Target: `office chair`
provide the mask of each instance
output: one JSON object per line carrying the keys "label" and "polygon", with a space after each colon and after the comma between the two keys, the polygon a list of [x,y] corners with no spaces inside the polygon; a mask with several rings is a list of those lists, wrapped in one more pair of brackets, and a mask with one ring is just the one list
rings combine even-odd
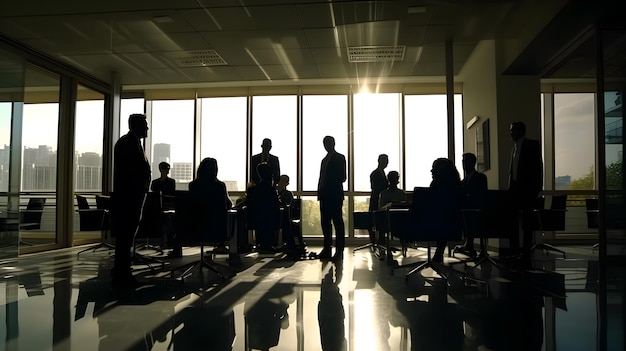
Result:
{"label": "office chair", "polygon": [[185,278],[191,274],[194,269],[198,269],[202,274],[202,269],[205,268],[219,276],[223,281],[237,274],[234,270],[227,266],[215,262],[212,255],[205,255],[205,243],[212,241],[228,241],[227,224],[227,212],[219,213],[207,213],[191,194],[187,191],[176,191],[174,200],[175,206],[174,222],[177,245],[188,246],[200,244],[200,255],[199,259],[181,266],[175,268],[171,270],[172,275],[177,271],[182,271],[179,277],[183,282]]}
{"label": "office chair", "polygon": [[[413,200],[410,210],[406,212],[405,217],[408,222],[407,229],[402,235],[405,236],[404,240],[413,242],[422,241],[427,241],[427,261],[406,265],[393,267],[392,271],[399,268],[403,268],[418,265],[405,275],[405,282],[413,274],[420,272],[426,268],[430,268],[447,281],[447,276],[440,268],[437,263],[432,260],[431,251],[431,241],[453,240],[460,240],[461,236],[461,216],[460,207],[456,198],[443,198],[434,189],[415,187],[413,194]],[[449,194],[453,197],[457,194]]]}
{"label": "office chair", "polygon": [[163,255],[163,247],[150,244],[150,239],[162,239],[162,200],[160,192],[147,192],[142,212],[142,216],[137,237],[145,238],[145,243],[136,247],[135,250],[153,250]]}
{"label": "office chair", "polygon": [[[552,202],[549,209],[541,208],[535,209],[534,213],[536,216],[535,221],[533,224],[533,229],[541,231],[543,236],[544,231],[560,231],[565,230],[565,220],[567,195],[554,195],[552,198]],[[541,243],[536,243],[531,247],[531,251],[536,249],[540,249],[546,251],[552,251],[561,253],[565,259],[566,255],[564,251],[557,248],[552,245],[543,242]]]}
{"label": "office chair", "polygon": [[[80,230],[88,230],[88,229],[83,229],[83,221],[88,221],[88,226],[89,230],[99,230],[101,231],[100,243],[96,246],[87,248],[78,252],[77,255],[90,250],[94,252],[101,248],[105,248],[111,250],[115,248],[114,245],[107,241],[110,233],[110,196],[96,195],[96,208],[91,208],[84,196],[76,195],[80,220]],[[97,229],[90,229],[92,228],[96,228],[97,223]]]}
{"label": "office chair", "polygon": [[[46,202],[46,198],[30,198],[27,205],[26,209],[19,212],[19,230],[39,230],[41,227],[41,222],[45,204]],[[30,242],[20,239],[20,244],[31,246],[35,244]]]}

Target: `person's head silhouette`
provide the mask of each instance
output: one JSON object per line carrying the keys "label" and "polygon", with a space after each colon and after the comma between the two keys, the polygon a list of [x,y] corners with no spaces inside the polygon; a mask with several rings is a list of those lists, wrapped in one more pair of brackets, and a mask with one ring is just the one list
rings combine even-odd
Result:
{"label": "person's head silhouette", "polygon": [[525,136],[526,131],[526,127],[524,123],[523,122],[515,121],[517,122],[512,122],[510,126],[510,135],[513,141],[516,142],[520,139]]}
{"label": "person's head silhouette", "polygon": [[391,187],[396,187],[399,182],[399,173],[396,171],[390,171],[387,176],[389,185]]}
{"label": "person's head silhouette", "polygon": [[217,161],[213,158],[207,157],[202,160],[198,168],[197,174],[197,178],[203,180],[211,180],[217,178],[218,168]]}
{"label": "person's head silhouette", "polygon": [[330,136],[325,136],[323,140],[323,144],[326,151],[329,152],[329,153],[334,151],[335,149],[335,141],[334,137]]}
{"label": "person's head silhouette", "polygon": [[387,167],[389,162],[388,155],[386,154],[380,154],[378,157],[378,168],[383,170]]}
{"label": "person's head silhouette", "polygon": [[269,153],[272,147],[272,143],[271,139],[267,138],[266,138],[264,139],[263,139],[261,147],[262,147],[262,153],[267,154]]}
{"label": "person's head silhouette", "polygon": [[464,153],[462,156],[462,166],[464,171],[466,172],[470,172],[475,170],[475,168],[477,160],[476,155],[472,153]]}
{"label": "person's head silhouette", "polygon": [[147,137],[148,126],[145,114],[131,114],[128,121],[129,125],[129,132],[136,136],[138,138],[143,138]]}

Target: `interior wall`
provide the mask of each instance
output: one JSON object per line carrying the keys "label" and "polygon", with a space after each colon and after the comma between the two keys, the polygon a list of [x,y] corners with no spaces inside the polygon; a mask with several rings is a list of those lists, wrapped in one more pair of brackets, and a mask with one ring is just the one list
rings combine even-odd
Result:
{"label": "interior wall", "polygon": [[[463,151],[476,153],[476,128],[486,120],[490,120],[490,130],[497,130],[497,98],[495,44],[494,40],[480,41],[459,74],[458,79],[463,82],[463,125],[466,126],[469,120],[478,115],[478,120],[470,129],[464,128],[464,136]],[[491,168],[485,172],[488,179],[488,188],[493,189],[499,189],[501,184],[498,175],[499,162],[498,164],[499,151],[493,146],[497,145],[497,135],[491,131],[490,140]]]}

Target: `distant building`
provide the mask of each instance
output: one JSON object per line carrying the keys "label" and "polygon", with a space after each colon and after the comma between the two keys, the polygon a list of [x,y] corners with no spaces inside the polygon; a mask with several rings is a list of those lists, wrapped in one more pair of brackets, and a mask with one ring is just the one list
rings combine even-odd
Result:
{"label": "distant building", "polygon": [[37,190],[52,191],[56,190],[57,160],[57,153],[49,146],[41,145],[37,148],[24,147],[23,156],[22,181],[22,190],[27,191]]}
{"label": "distant building", "polygon": [[75,171],[75,189],[79,191],[88,191],[101,190],[102,184],[102,158],[100,154],[92,152],[86,152],[77,157]]}
{"label": "distant building", "polygon": [[9,170],[10,150],[9,146],[5,144],[3,148],[0,151],[0,192],[7,192],[9,188]]}
{"label": "distant building", "polygon": [[571,180],[571,176],[567,175],[565,176],[559,176],[555,177],[555,190],[567,190],[570,188]]}
{"label": "distant building", "polygon": [[178,182],[190,182],[193,178],[193,167],[192,163],[176,162],[171,165],[170,177],[175,179]]}

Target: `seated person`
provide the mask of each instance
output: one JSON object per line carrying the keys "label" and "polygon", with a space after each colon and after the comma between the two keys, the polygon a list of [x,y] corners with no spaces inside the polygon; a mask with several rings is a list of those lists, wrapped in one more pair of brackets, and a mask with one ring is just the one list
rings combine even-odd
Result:
{"label": "seated person", "polygon": [[[162,177],[153,180],[150,186],[150,190],[161,195],[160,202],[160,210],[167,209],[173,209],[173,203],[172,196],[174,195],[176,186],[175,179],[168,177],[170,170],[170,164],[166,162],[160,162],[158,167]],[[171,247],[173,244],[173,231],[165,218],[161,217],[161,227],[162,239],[165,247]]]}
{"label": "seated person", "polygon": [[458,230],[460,233],[460,198],[461,190],[460,176],[453,163],[448,158],[438,158],[433,162],[432,171],[432,181],[429,188],[433,191],[433,198],[434,202],[430,205],[433,212],[432,222],[442,231],[442,238],[437,241],[437,247],[434,255],[431,261],[438,262],[443,262],[443,256],[448,237],[455,237]]}
{"label": "seated person", "polygon": [[[288,175],[282,174],[277,185],[278,196],[279,194],[280,205],[284,210],[281,219],[281,226],[283,237],[283,242],[286,247],[288,256],[296,259],[300,257],[305,253],[304,246],[304,242],[300,234],[300,236],[293,230],[291,221],[292,217],[291,213],[292,209],[291,206],[294,199],[293,193],[289,190],[287,188],[290,179]],[[300,247],[297,247],[295,243],[296,235],[300,243]]]}
{"label": "seated person", "polygon": [[[463,208],[472,209],[483,209],[484,201],[487,191],[487,179],[486,175],[477,171],[475,167],[477,159],[473,153],[464,153],[462,156],[462,165],[465,175],[465,176],[461,183],[462,197],[463,195],[462,204]],[[464,245],[457,245],[454,251],[462,253],[470,257],[476,257],[477,253],[474,247],[473,241],[474,238],[470,235],[466,234]]]}
{"label": "seated person", "polygon": [[280,227],[280,202],[278,194],[273,184],[272,171],[270,167],[267,163],[263,162],[257,166],[257,170],[260,180],[258,183],[248,188],[247,194],[248,218],[249,222],[256,231],[256,241],[259,252],[268,253],[275,253],[274,247],[277,241],[278,231]]}
{"label": "seated person", "polygon": [[388,180],[388,187],[380,193],[378,208],[383,209],[389,208],[395,204],[403,203],[407,203],[409,199],[406,193],[402,190],[398,188],[399,180],[399,173],[396,171],[390,171],[387,176]]}
{"label": "seated person", "polygon": [[[218,169],[217,162],[214,158],[204,158],[199,165],[197,172],[197,177],[189,183],[189,192],[194,203],[200,211],[197,215],[200,227],[212,228],[211,238],[215,238],[215,246],[214,253],[228,253],[223,240],[227,234],[227,227],[226,216],[228,209],[232,207],[232,202],[228,196],[225,184],[217,178]],[[179,240],[175,240],[175,245],[171,255],[178,257],[182,256],[182,248]]]}
{"label": "seated person", "polygon": [[175,179],[167,177],[170,171],[170,164],[166,162],[161,162],[158,167],[161,174],[160,178],[154,179],[151,183],[150,189],[154,192],[160,192],[165,195],[173,195],[176,187],[175,183]]}

